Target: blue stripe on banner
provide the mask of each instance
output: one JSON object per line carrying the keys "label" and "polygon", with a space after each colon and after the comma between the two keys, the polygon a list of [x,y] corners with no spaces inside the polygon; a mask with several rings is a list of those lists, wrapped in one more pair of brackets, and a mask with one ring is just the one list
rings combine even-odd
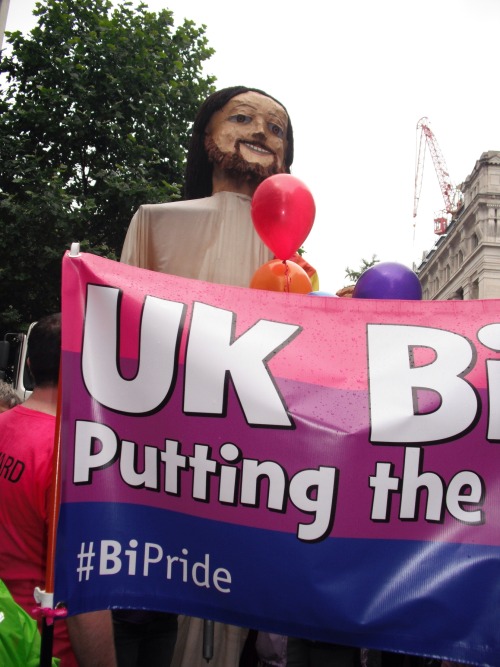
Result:
{"label": "blue stripe on banner", "polygon": [[96,503],[62,504],[58,532],[55,599],[67,601],[70,614],[106,608],[137,608],[171,611],[284,634],[344,644],[461,660],[494,667],[500,664],[499,612],[500,608],[500,549],[492,547],[443,543],[332,538],[316,543],[301,543],[294,535],[210,521],[139,505]]}

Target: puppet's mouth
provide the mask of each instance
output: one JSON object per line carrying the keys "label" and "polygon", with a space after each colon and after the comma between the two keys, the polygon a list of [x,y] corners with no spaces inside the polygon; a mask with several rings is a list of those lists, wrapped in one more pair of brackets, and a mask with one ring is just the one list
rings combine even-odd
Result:
{"label": "puppet's mouth", "polygon": [[245,147],[251,151],[256,153],[260,155],[271,156],[274,154],[271,150],[259,144],[244,141],[240,141],[240,145]]}

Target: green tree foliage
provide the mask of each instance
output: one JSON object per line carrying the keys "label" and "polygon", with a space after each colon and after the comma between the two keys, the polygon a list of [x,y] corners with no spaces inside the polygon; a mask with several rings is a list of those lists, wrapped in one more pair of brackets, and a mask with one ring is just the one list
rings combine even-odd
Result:
{"label": "green tree foliage", "polygon": [[36,4],[37,25],[27,37],[19,32],[6,34],[12,50],[0,62],[2,85],[0,92],[0,334],[23,327],[40,316],[59,309],[61,258],[73,240],[81,243],[84,250],[114,258],[118,257],[131,216],[140,204],[179,199],[190,127],[199,105],[213,89],[213,78],[202,75],[202,65],[214,52],[208,47],[204,26],[197,28],[191,20],[174,29],[172,11],[150,12],[144,4],[134,7],[130,1],[116,7],[110,0],[44,0]]}
{"label": "green tree foliage", "polygon": [[345,272],[345,276],[351,283],[355,284],[363,272],[367,269],[371,267],[380,261],[374,253],[371,260],[362,259],[362,262],[359,270],[354,270],[346,266]]}

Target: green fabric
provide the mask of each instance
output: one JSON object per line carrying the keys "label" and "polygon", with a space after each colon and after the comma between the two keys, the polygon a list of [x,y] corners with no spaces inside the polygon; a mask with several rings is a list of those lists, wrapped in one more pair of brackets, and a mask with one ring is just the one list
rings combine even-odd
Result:
{"label": "green fabric", "polygon": [[[20,607],[14,601],[3,581],[0,580],[0,665],[7,665],[11,667],[39,667],[40,651],[41,640],[36,621],[32,618]],[[52,658],[52,666],[57,667],[60,661],[56,658]]]}

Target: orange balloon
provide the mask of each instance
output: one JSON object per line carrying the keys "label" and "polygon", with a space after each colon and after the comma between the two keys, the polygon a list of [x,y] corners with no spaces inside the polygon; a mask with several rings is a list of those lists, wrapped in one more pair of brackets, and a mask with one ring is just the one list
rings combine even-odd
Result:
{"label": "orange balloon", "polygon": [[312,290],[312,285],[311,280],[304,269],[294,262],[289,260],[273,259],[260,267],[253,276],[250,285],[251,288],[271,291],[309,294]]}

